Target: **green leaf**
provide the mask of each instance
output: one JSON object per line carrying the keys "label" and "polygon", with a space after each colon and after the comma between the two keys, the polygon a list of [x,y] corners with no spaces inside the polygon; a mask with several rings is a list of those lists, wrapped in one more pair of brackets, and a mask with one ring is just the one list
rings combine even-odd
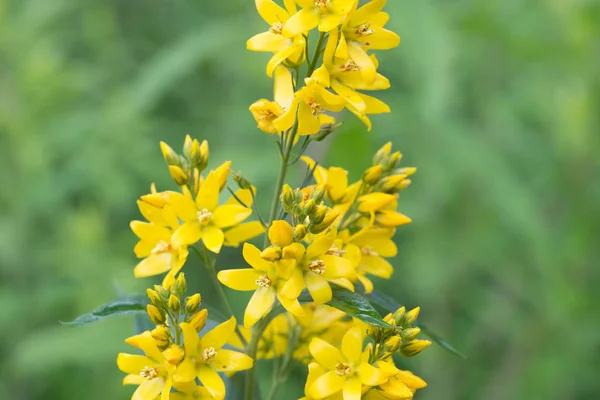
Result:
{"label": "green leaf", "polygon": [[80,316],[71,322],[61,322],[62,325],[70,327],[75,327],[91,323],[114,316],[144,312],[146,311],[147,299],[143,296],[134,296],[132,297],[126,298],[111,302],[103,305],[91,312]]}
{"label": "green leaf", "polygon": [[[377,306],[386,313],[395,311],[402,306],[401,304],[391,297],[383,293],[374,290],[371,294],[365,294],[365,296],[369,301]],[[464,359],[468,359],[466,355],[458,350],[453,346],[434,332],[421,323],[417,321],[417,325],[425,335],[426,335],[434,342],[451,353]]]}
{"label": "green leaf", "polygon": [[[384,328],[391,328],[391,325],[387,324],[366,298],[359,294],[334,284],[331,284],[333,294],[333,298],[327,304],[344,312],[355,318],[372,325]],[[304,292],[299,296],[299,301],[304,302],[309,302],[313,301],[312,298],[308,292]]]}

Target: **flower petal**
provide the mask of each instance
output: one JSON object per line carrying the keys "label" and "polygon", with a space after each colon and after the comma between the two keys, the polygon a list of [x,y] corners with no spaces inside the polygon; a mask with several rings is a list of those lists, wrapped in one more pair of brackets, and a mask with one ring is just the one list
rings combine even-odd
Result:
{"label": "flower petal", "polygon": [[293,79],[291,73],[287,68],[280,66],[275,69],[274,74],[274,100],[280,105],[285,108],[287,108],[291,105],[294,96]]}
{"label": "flower petal", "polygon": [[293,228],[287,221],[283,220],[277,220],[272,222],[271,226],[269,229],[268,234],[271,244],[276,245],[283,247],[287,246],[291,244],[293,240]]}
{"label": "flower petal", "polygon": [[336,238],[336,230],[332,230],[325,235],[319,237],[312,242],[309,246],[306,251],[306,257],[311,260],[315,258],[325,254],[329,250],[333,244]]}
{"label": "flower petal", "polygon": [[200,381],[213,397],[217,399],[223,399],[225,395],[225,387],[224,383],[222,379],[216,371],[205,365],[201,365],[197,370],[197,376]]}
{"label": "flower petal", "polygon": [[251,268],[245,269],[232,269],[219,271],[217,275],[220,282],[224,285],[234,290],[243,291],[247,291],[256,290],[257,286],[256,281],[262,274],[256,270]]}
{"label": "flower petal", "polygon": [[324,262],[326,266],[323,275],[326,279],[338,279],[336,278],[355,276],[355,271],[350,260],[338,256],[330,255],[324,255],[320,257]]}
{"label": "flower petal", "polygon": [[167,228],[157,225],[145,222],[139,221],[131,221],[130,226],[133,232],[141,239],[146,241],[155,243],[161,241],[169,242],[172,232]]}
{"label": "flower petal", "polygon": [[[173,376],[173,380],[176,382],[189,382],[194,380],[196,375],[196,367],[194,361],[190,358],[186,357],[177,368]],[[195,329],[192,328],[196,334]]]}
{"label": "flower petal", "polygon": [[315,336],[311,341],[309,345],[309,350],[311,354],[319,364],[329,370],[334,370],[337,364],[346,361],[338,349],[322,339]]}
{"label": "flower petal", "polygon": [[129,374],[135,374],[139,375],[141,371],[144,367],[150,367],[155,366],[156,362],[146,356],[139,355],[135,355],[124,353],[119,353],[117,359],[117,365],[120,370]]}
{"label": "flower petal", "polygon": [[213,347],[215,350],[219,351],[222,347],[234,334],[235,329],[236,325],[236,321],[234,317],[231,317],[230,319],[218,325],[205,334],[200,340],[201,346],[203,348]]}
{"label": "flower petal", "polygon": [[358,365],[360,362],[362,353],[363,345],[363,337],[360,328],[354,327],[343,336],[342,341],[342,353],[351,364]]}
{"label": "flower petal", "polygon": [[304,316],[305,316],[305,312],[303,308],[297,299],[297,298],[292,299],[288,299],[282,296],[278,296],[279,301],[285,309],[293,315],[300,318]]}
{"label": "flower petal", "polygon": [[188,323],[181,323],[180,326],[182,330],[184,337],[184,346],[185,352],[187,356],[194,356],[198,351],[198,346],[200,342],[196,329]]}
{"label": "flower petal", "polygon": [[147,257],[139,262],[134,269],[134,276],[139,278],[157,275],[161,274],[171,269],[171,264],[173,256],[171,252],[165,252],[163,253],[153,254]]}
{"label": "flower petal", "polygon": [[199,241],[202,235],[202,231],[198,220],[194,221],[187,222],[180,226],[173,234],[170,241],[173,247],[180,247],[190,245],[195,243]]}
{"label": "flower petal", "polygon": [[173,209],[175,213],[181,220],[186,221],[191,221],[197,219],[197,208],[192,198],[181,193],[170,191],[166,194],[167,202]]}
{"label": "flower petal", "polygon": [[383,372],[371,365],[365,362],[360,364],[358,374],[360,378],[361,383],[368,386],[377,386],[384,383],[387,379],[387,376]]}
{"label": "flower petal", "polygon": [[361,392],[362,386],[359,378],[355,376],[346,380],[343,387],[343,400],[361,400],[362,393]]}
{"label": "flower petal", "polygon": [[208,225],[204,227],[202,234],[202,240],[207,249],[214,253],[219,253],[222,246],[224,242],[224,234],[222,230],[218,227],[214,225]]}
{"label": "flower petal", "polygon": [[257,236],[258,236],[266,231],[260,221],[250,221],[252,222],[243,223],[225,231],[225,245],[233,247],[237,247],[240,244]]}
{"label": "flower petal", "polygon": [[367,273],[381,278],[388,279],[390,278],[393,272],[393,268],[391,264],[386,260],[381,257],[375,256],[363,256],[360,265],[360,269]]}
{"label": "flower petal", "polygon": [[211,366],[217,371],[221,372],[232,371],[239,371],[246,370],[252,368],[253,364],[253,359],[245,354],[240,352],[224,349],[222,349],[217,352],[217,354],[211,362]]}
{"label": "flower petal", "polygon": [[141,383],[132,396],[132,400],[142,400],[155,399],[162,391],[165,385],[165,380],[162,378],[155,378],[153,379],[147,379]]}
{"label": "flower petal", "polygon": [[229,205],[224,205],[217,207],[214,211],[212,216],[214,224],[221,228],[225,228],[236,225],[244,221],[247,217],[251,215],[252,211],[251,209],[238,204],[231,204]]}
{"label": "flower petal", "polygon": [[307,272],[304,276],[306,286],[314,301],[319,304],[323,304],[329,302],[332,298],[332,291],[330,286],[327,280],[322,276],[318,274],[311,272]]}
{"label": "flower petal", "polygon": [[291,276],[288,280],[281,288],[279,292],[281,296],[285,297],[288,299],[297,299],[301,292],[305,287],[303,275],[301,268],[295,268],[292,272]]}
{"label": "flower petal", "polygon": [[343,378],[335,373],[335,371],[328,371],[328,372],[316,379],[314,383],[311,386],[308,392],[309,396],[316,399],[322,399],[326,397],[330,396],[342,390],[345,382]]}
{"label": "flower petal", "polygon": [[196,201],[197,208],[201,210],[206,209],[209,211],[213,211],[218,205],[218,201],[220,188],[220,178],[216,172],[217,171],[211,171],[201,185],[197,196]]}
{"label": "flower petal", "polygon": [[267,314],[271,309],[276,297],[275,289],[259,287],[252,296],[246,308],[244,318],[244,326],[251,327],[259,320]]}
{"label": "flower petal", "polygon": [[271,77],[273,76],[273,72],[282,62],[293,54],[297,49],[297,48],[290,43],[285,47],[280,48],[272,57],[267,64],[266,68],[266,72],[267,76]]}
{"label": "flower petal", "polygon": [[259,271],[265,272],[269,271],[272,267],[271,263],[261,258],[261,251],[255,246],[249,243],[245,243],[243,247],[243,257],[247,263],[255,269]]}
{"label": "flower petal", "polygon": [[261,17],[270,25],[272,25],[278,22],[282,23],[286,21],[289,17],[289,13],[284,9],[272,1],[270,0],[255,0],[255,4],[258,12]]}
{"label": "flower petal", "polygon": [[301,33],[306,32],[316,27],[319,23],[319,14],[315,11],[313,6],[313,8],[304,8],[295,14],[290,17],[285,23],[283,29],[282,34],[287,37],[292,37]]}

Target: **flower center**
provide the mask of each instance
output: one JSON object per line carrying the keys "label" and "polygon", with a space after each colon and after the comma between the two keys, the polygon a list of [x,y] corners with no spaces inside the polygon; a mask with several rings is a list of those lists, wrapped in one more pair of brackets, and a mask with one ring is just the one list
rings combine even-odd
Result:
{"label": "flower center", "polygon": [[349,374],[352,372],[351,367],[347,364],[343,363],[339,363],[336,365],[335,372],[336,374],[340,376],[344,376]]}
{"label": "flower center", "polygon": [[356,71],[360,70],[359,66],[352,60],[350,58],[347,62],[340,66],[340,70],[344,72],[355,71]]}
{"label": "flower center", "polygon": [[371,29],[370,28],[370,24],[366,23],[358,26],[355,30],[355,34],[359,36],[367,36],[375,33],[375,31]]}
{"label": "flower center", "polygon": [[272,281],[265,275],[262,276],[255,280],[256,285],[263,288],[267,288],[271,287],[272,283]]}
{"label": "flower center", "polygon": [[264,110],[259,111],[259,115],[258,117],[261,121],[264,120],[271,120],[276,118],[278,116],[270,110],[268,109],[266,109]]}
{"label": "flower center", "polygon": [[270,32],[276,34],[280,34],[282,33],[283,25],[281,22],[275,22],[269,29]]}
{"label": "flower center", "polygon": [[373,256],[378,256],[379,254],[370,246],[363,246],[361,249],[361,253],[364,255]]}
{"label": "flower center", "polygon": [[324,261],[319,259],[320,260],[315,260],[311,262],[308,267],[311,271],[318,274],[323,274],[325,270],[326,266]]}
{"label": "flower center", "polygon": [[200,224],[207,224],[212,218],[212,213],[207,209],[205,208],[200,211],[197,212],[197,217]]}
{"label": "flower center", "polygon": [[204,349],[201,356],[203,361],[207,364],[217,355],[217,351],[212,347],[207,347],[209,348]]}
{"label": "flower center", "polygon": [[338,248],[336,247],[332,247],[325,253],[328,255],[332,255],[340,257],[345,253],[346,253],[346,251]]}
{"label": "flower center", "polygon": [[161,240],[157,244],[151,252],[153,254],[157,254],[167,252],[172,250],[172,248],[170,244],[166,242]]}
{"label": "flower center", "polygon": [[308,104],[314,117],[317,118],[321,112],[321,107],[319,103],[313,98],[312,97],[308,100]]}
{"label": "flower center", "polygon": [[314,0],[315,5],[319,10],[320,11],[325,11],[328,7],[330,4],[330,0]]}
{"label": "flower center", "polygon": [[157,369],[146,366],[140,371],[140,376],[148,380],[158,377],[159,373]]}

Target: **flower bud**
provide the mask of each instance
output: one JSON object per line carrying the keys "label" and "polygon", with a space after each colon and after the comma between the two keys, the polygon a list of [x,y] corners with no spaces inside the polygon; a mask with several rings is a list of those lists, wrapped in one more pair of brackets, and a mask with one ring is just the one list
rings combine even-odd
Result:
{"label": "flower bud", "polygon": [[171,294],[168,301],[167,307],[171,310],[175,312],[179,312],[180,308],[180,298],[173,294]]}
{"label": "flower bud", "polygon": [[188,158],[189,159],[190,157],[192,145],[193,142],[192,139],[189,134],[187,134],[184,140],[183,151],[184,156]]}
{"label": "flower bud", "polygon": [[329,208],[322,204],[317,206],[316,206],[315,210],[311,213],[310,220],[310,224],[315,225],[321,223],[324,219],[327,214],[327,212]]}
{"label": "flower bud", "polygon": [[201,297],[199,293],[193,294],[195,295],[190,296],[185,299],[185,309],[188,314],[192,314],[196,312],[200,305],[201,301]]}
{"label": "flower bud", "polygon": [[404,341],[409,342],[415,339],[421,331],[420,328],[416,327],[417,328],[412,328],[404,329],[401,334]]}
{"label": "flower bud", "polygon": [[276,245],[272,245],[263,250],[260,255],[262,259],[269,261],[275,261],[281,259],[282,250],[281,247],[280,247]]}
{"label": "flower bud", "polygon": [[169,145],[164,142],[160,141],[160,146],[163,157],[169,166],[170,165],[179,165],[179,161],[178,156],[175,152]]}
{"label": "flower bud", "polygon": [[169,165],[169,171],[171,176],[177,184],[181,186],[186,185],[188,181],[188,177],[181,167],[174,165]]}
{"label": "flower bud", "polygon": [[175,278],[173,274],[169,273],[170,274],[167,274],[163,280],[162,287],[170,292],[166,295],[164,296],[165,300],[173,289],[175,284]]}
{"label": "flower bud", "polygon": [[373,160],[373,165],[375,165],[381,163],[384,159],[388,157],[391,151],[392,146],[392,142],[388,142],[379,149],[374,156]]}
{"label": "flower bud", "polygon": [[398,336],[391,336],[384,344],[385,350],[390,353],[392,353],[398,350],[402,342],[400,337]]}
{"label": "flower bud", "polygon": [[155,340],[158,347],[164,347],[168,346],[170,339],[169,330],[170,329],[164,326],[157,326],[156,328],[151,331],[151,335]]}
{"label": "flower bud", "polygon": [[307,228],[305,224],[298,224],[294,229],[294,235],[297,240],[301,240],[306,236],[307,232]]}
{"label": "flower bud", "polygon": [[319,185],[314,188],[310,195],[310,198],[314,200],[317,204],[321,202],[323,199],[325,192],[325,186],[323,185]]}
{"label": "flower bud", "polygon": [[151,304],[157,307],[162,307],[164,304],[157,291],[148,288],[146,291]]}
{"label": "flower bud", "polygon": [[405,215],[395,211],[384,211],[386,212],[381,212],[376,215],[375,219],[376,225],[387,227],[395,227],[411,223],[412,219]]}
{"label": "flower bud", "polygon": [[187,318],[185,322],[189,323],[198,332],[204,328],[207,319],[208,311],[205,309],[201,310],[195,314]]}
{"label": "flower bud", "polygon": [[418,316],[420,311],[420,307],[417,307],[406,313],[405,318],[405,326],[409,326],[413,324],[416,320]]}
{"label": "flower bud", "polygon": [[287,184],[285,184],[282,189],[281,199],[283,204],[284,209],[289,212],[293,206],[295,202],[295,197],[294,192],[291,187]]}
{"label": "flower bud", "polygon": [[410,176],[414,174],[417,170],[417,168],[413,167],[402,167],[404,168],[400,168],[395,172],[398,174],[402,174],[408,176]]}
{"label": "flower bud", "polygon": [[309,231],[314,234],[319,233],[325,230],[330,227],[337,218],[339,216],[339,212],[330,208],[326,207],[327,210],[325,215],[319,223],[311,223],[309,227]]}
{"label": "flower bud", "polygon": [[402,158],[402,154],[398,151],[393,153],[381,163],[385,172],[392,170],[398,163],[401,159]]}
{"label": "flower bud", "polygon": [[407,357],[411,357],[416,355],[429,346],[431,342],[427,340],[416,339],[401,346],[400,350],[401,354]]}
{"label": "flower bud", "polygon": [[166,205],[166,201],[162,195],[157,193],[153,193],[155,194],[149,194],[141,196],[140,199],[144,202],[158,208],[162,208]]}
{"label": "flower bud", "polygon": [[358,207],[358,211],[362,213],[367,213],[381,209],[395,200],[397,196],[393,195],[379,192],[374,192],[359,197],[358,199],[359,203]]}
{"label": "flower bud", "polygon": [[383,171],[383,167],[382,166],[378,164],[368,168],[364,173],[362,179],[367,185],[373,185],[377,183]]}
{"label": "flower bud", "polygon": [[184,273],[182,273],[184,272],[180,273],[175,281],[174,288],[174,292],[179,296],[181,296],[186,292],[187,288],[187,284]]}
{"label": "flower bud", "polygon": [[394,319],[396,323],[396,326],[402,326],[404,325],[405,315],[406,313],[405,308],[406,307],[402,306],[393,314]]}
{"label": "flower bud", "polygon": [[165,358],[168,363],[174,365],[178,365],[182,361],[185,356],[185,353],[182,347],[176,344],[173,344],[167,348],[163,353]]}
{"label": "flower bud", "polygon": [[201,161],[201,153],[200,144],[197,139],[194,139],[191,144],[189,156],[188,158],[190,163],[193,167],[197,166]]}
{"label": "flower bud", "polygon": [[402,182],[406,177],[408,175],[402,174],[400,175],[393,175],[383,178],[378,187],[380,191],[385,193],[392,194],[399,192],[402,188],[401,186]]}
{"label": "flower bud", "polygon": [[155,306],[151,304],[150,304],[148,305],[147,306],[147,312],[150,319],[153,323],[157,325],[161,325],[165,323],[166,319],[166,315]]}
{"label": "flower bud", "polygon": [[251,189],[252,185],[250,181],[246,178],[240,174],[237,174],[233,173],[234,177],[234,181],[239,185],[237,186],[241,189]]}
{"label": "flower bud", "polygon": [[161,299],[161,300],[166,299],[167,299],[170,293],[169,290],[168,290],[163,287],[158,285],[154,285],[154,289],[159,295]]}
{"label": "flower bud", "polygon": [[315,200],[313,199],[308,199],[302,206],[302,214],[305,215],[312,215],[315,211],[317,206]]}

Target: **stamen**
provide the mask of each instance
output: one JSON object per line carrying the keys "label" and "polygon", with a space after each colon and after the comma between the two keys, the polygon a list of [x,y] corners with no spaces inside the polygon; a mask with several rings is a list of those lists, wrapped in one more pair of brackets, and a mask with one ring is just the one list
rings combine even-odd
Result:
{"label": "stamen", "polygon": [[282,34],[283,26],[284,25],[280,22],[275,22],[269,29],[270,32],[276,34]]}
{"label": "stamen", "polygon": [[207,209],[205,208],[200,211],[197,212],[197,216],[198,220],[201,224],[205,224],[209,222],[212,218],[212,213]]}
{"label": "stamen", "polygon": [[370,28],[370,24],[366,23],[367,24],[362,24],[358,26],[355,30],[355,34],[359,36],[367,36],[375,33],[375,31],[371,29]]}
{"label": "stamen", "polygon": [[325,270],[326,266],[325,262],[322,260],[318,259],[311,262],[308,267],[312,272],[319,274],[323,274]]}
{"label": "stamen", "polygon": [[140,371],[140,376],[144,377],[145,379],[150,380],[155,378],[158,377],[159,373],[157,369],[146,366]]}
{"label": "stamen", "polygon": [[330,4],[330,0],[314,0],[315,5],[320,11],[324,11]]}
{"label": "stamen", "polygon": [[345,253],[346,253],[346,250],[339,249],[336,247],[332,247],[325,253],[328,255],[332,255],[340,257]]}
{"label": "stamen", "polygon": [[338,363],[336,366],[335,371],[336,374],[340,376],[342,376],[350,374],[352,371],[350,366],[346,364],[342,363]]}
{"label": "stamen", "polygon": [[170,244],[166,242],[161,240],[162,241],[159,241],[151,252],[153,254],[157,254],[167,252],[172,250],[172,248]]}
{"label": "stamen", "polygon": [[272,283],[272,281],[265,275],[262,276],[255,280],[256,285],[263,288],[267,288],[271,287]]}
{"label": "stamen", "polygon": [[204,349],[201,356],[203,361],[208,364],[217,354],[216,350],[212,347],[207,347],[209,348]]}
{"label": "stamen", "polygon": [[353,60],[349,59],[346,63],[341,66],[340,65],[340,70],[344,72],[352,71],[356,71],[360,70],[360,68]]}
{"label": "stamen", "polygon": [[319,103],[313,98],[312,97],[308,100],[308,104],[314,117],[317,118],[321,112],[321,107]]}
{"label": "stamen", "polygon": [[364,255],[373,256],[379,256],[379,254],[370,246],[363,246],[361,249],[361,253]]}

